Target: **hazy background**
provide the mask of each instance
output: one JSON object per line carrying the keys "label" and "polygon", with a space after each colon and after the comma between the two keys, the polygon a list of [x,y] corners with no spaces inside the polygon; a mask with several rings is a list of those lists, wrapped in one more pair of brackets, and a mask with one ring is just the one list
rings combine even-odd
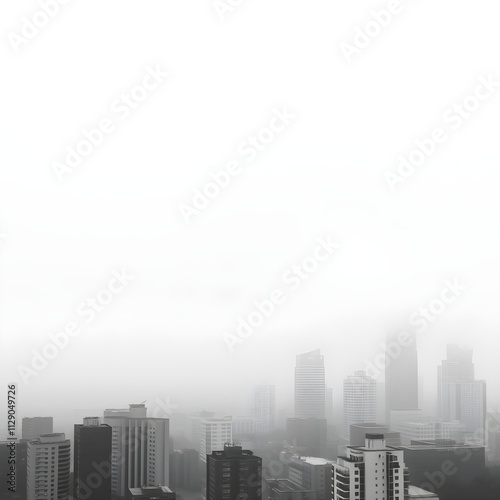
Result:
{"label": "hazy background", "polygon": [[[74,410],[116,407],[167,396],[183,411],[206,409],[234,415],[246,411],[251,386],[262,381],[277,384],[278,408],[292,408],[294,355],[320,347],[325,357],[327,380],[340,404],[342,379],[378,354],[387,331],[408,329],[408,316],[440,295],[445,279],[457,278],[469,287],[418,340],[422,390],[427,410],[432,410],[436,393],[436,369],[450,341],[472,345],[477,377],[488,381],[488,408],[500,405],[498,356],[499,312],[499,95],[490,98],[393,194],[382,176],[387,169],[395,171],[399,154],[409,155],[415,141],[443,124],[442,112],[474,92],[479,76],[495,75],[500,82],[497,2],[402,1],[405,10],[348,65],[338,45],[343,41],[351,43],[357,26],[364,27],[372,10],[386,8],[387,1],[246,0],[221,22],[209,0],[168,1],[90,0],[71,2],[16,55],[7,37],[39,8],[34,1],[18,0],[1,6],[2,43],[0,189],[0,241],[0,326],[2,383],[19,382],[19,416],[54,415],[56,424],[72,417]],[[115,130],[61,185],[50,164],[64,160],[66,145],[76,145],[84,128],[95,128],[102,118],[114,115],[110,103],[142,80],[146,66],[158,64],[172,75]],[[311,254],[321,235],[329,235],[342,246],[231,355],[221,335],[235,330],[237,317],[253,310],[252,301],[267,299],[274,288],[283,288],[282,273]],[[67,322],[77,319],[75,306],[107,285],[113,269],[126,269],[136,279],[26,387],[17,372],[47,343],[49,333],[62,330]],[[208,173],[237,158],[245,169],[190,225],[185,223],[178,208],[209,180]],[[236,152],[239,143],[268,124],[273,110],[285,106],[297,118],[250,164]]]}

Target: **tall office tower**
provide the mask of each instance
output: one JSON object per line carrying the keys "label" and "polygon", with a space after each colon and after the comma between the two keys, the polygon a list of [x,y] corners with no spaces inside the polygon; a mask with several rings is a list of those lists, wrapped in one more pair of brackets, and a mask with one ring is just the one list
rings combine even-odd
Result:
{"label": "tall office tower", "polygon": [[243,450],[241,446],[235,446],[227,443],[221,451],[215,451],[207,456],[207,481],[206,496],[207,500],[258,500],[262,498],[262,459],[254,455],[252,451],[247,450]]}
{"label": "tall office tower", "polygon": [[387,352],[394,354],[386,356],[385,379],[386,415],[386,423],[389,423],[389,414],[391,410],[415,410],[419,408],[418,401],[418,361],[415,334],[409,334],[410,340],[403,345],[398,341],[396,337],[389,336],[387,342]]}
{"label": "tall office tower", "polygon": [[168,485],[169,481],[169,420],[165,418],[147,418],[147,410],[144,404],[135,404],[130,406],[129,410],[104,410],[104,423],[112,428],[111,486],[112,495],[122,497],[128,494],[128,489],[146,486]]}
{"label": "tall office tower", "polygon": [[344,380],[343,387],[344,428],[345,436],[349,437],[351,425],[364,423],[375,422],[377,415],[377,387],[375,379],[369,376],[363,371],[356,371],[353,376],[349,376]]}
{"label": "tall office tower", "polygon": [[325,376],[324,359],[319,350],[320,349],[296,356],[295,379],[295,417],[308,417],[325,419],[325,407],[326,391]]}
{"label": "tall office tower", "polygon": [[75,424],[74,429],[74,500],[109,500],[111,496],[111,454],[112,428],[108,425],[101,425],[98,417],[83,418],[83,424]]}
{"label": "tall office tower", "polygon": [[340,500],[404,500],[408,497],[409,479],[409,474],[404,462],[403,451],[396,448],[388,447],[383,434],[366,434],[365,447],[347,447],[347,456],[338,458],[337,463],[333,465],[333,500]]}
{"label": "tall office tower", "polygon": [[200,460],[202,463],[206,463],[207,458],[212,452],[224,450],[225,444],[232,442],[232,417],[224,417],[222,418],[212,418],[206,419],[201,422]]}
{"label": "tall office tower", "polygon": [[258,435],[267,434],[275,428],[276,409],[275,404],[275,385],[258,385],[254,391],[254,399],[253,412],[256,424],[256,432]]}
{"label": "tall office tower", "polygon": [[44,434],[49,434],[53,433],[53,417],[27,417],[22,419],[22,439],[27,439],[32,440],[37,438]]}
{"label": "tall office tower", "polygon": [[454,345],[447,345],[447,359],[442,361],[442,365],[438,369],[438,402],[440,415],[444,421],[458,420],[464,424],[466,432],[481,438],[485,431],[486,409],[486,381],[475,380],[471,349],[464,349]]}
{"label": "tall office tower", "polygon": [[56,433],[52,434],[46,434],[28,442],[27,451],[27,500],[38,500],[42,498],[45,500],[69,500],[70,486],[70,471],[71,449],[70,440],[67,440],[64,433]]}
{"label": "tall office tower", "polygon": [[331,474],[333,462],[325,459],[313,457],[304,457],[295,455],[290,458],[288,465],[288,479],[306,489],[316,492],[317,500],[331,500]]}

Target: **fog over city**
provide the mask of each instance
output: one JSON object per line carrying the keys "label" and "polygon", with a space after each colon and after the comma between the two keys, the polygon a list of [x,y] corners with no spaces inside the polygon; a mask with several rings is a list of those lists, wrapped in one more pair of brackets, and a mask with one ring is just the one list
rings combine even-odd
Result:
{"label": "fog over city", "polygon": [[[1,6],[3,78],[0,82],[2,106],[0,164],[0,379],[4,388],[15,383],[18,430],[23,417],[52,416],[55,430],[73,440],[73,426],[87,417],[145,402],[149,416],[170,417],[173,439],[185,417],[204,410],[235,418],[251,414],[255,386],[275,385],[277,419],[295,417],[294,372],[298,355],[320,350],[324,360],[326,386],[334,390],[329,423],[341,434],[344,424],[344,379],[362,370],[377,381],[377,422],[386,418],[385,370],[405,349],[389,340],[406,331],[415,338],[418,357],[418,405],[426,418],[439,416],[438,366],[446,359],[448,344],[473,350],[474,379],[486,381],[486,412],[500,413],[500,372],[497,347],[500,329],[500,155],[498,150],[500,85],[498,12],[493,2],[479,0],[473,6],[447,0],[441,2],[317,0],[308,4],[287,0],[133,2],[129,0],[70,2],[54,0],[47,15],[38,1],[22,0]],[[7,437],[7,418],[1,418],[0,433]]]}

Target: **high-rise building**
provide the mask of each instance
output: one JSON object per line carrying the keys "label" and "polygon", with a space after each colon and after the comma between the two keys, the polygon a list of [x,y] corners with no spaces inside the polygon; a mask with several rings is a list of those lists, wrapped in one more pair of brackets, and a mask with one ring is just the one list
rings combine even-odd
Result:
{"label": "high-rise building", "polygon": [[257,435],[267,434],[275,428],[276,409],[275,404],[275,385],[259,385],[254,389],[253,413],[255,418],[256,432]]}
{"label": "high-rise building", "polygon": [[443,421],[457,420],[464,424],[466,433],[484,443],[486,412],[486,381],[475,380],[474,367],[472,360],[473,351],[453,345],[447,345],[447,359],[442,361],[442,365],[438,369],[438,402],[440,415]]}
{"label": "high-rise building", "polygon": [[235,446],[228,443],[221,451],[215,451],[207,456],[207,481],[206,496],[207,500],[239,500],[244,498],[246,500],[260,500],[262,496],[262,462],[261,458],[256,456],[250,450],[243,450],[241,446]]}
{"label": "high-rise building", "polygon": [[227,443],[231,443],[233,441],[232,436],[232,418],[228,416],[229,417],[217,418],[211,418],[201,421],[200,461],[205,464],[208,456],[215,451],[222,451]]}
{"label": "high-rise building", "polygon": [[27,500],[69,500],[70,486],[70,472],[71,450],[70,440],[67,440],[64,433],[54,433],[40,436],[36,439],[29,441],[27,447]]}
{"label": "high-rise building", "polygon": [[353,376],[349,376],[344,380],[343,387],[344,428],[345,436],[349,437],[351,425],[376,421],[377,413],[377,389],[376,380],[369,376],[363,371],[356,371]]}
{"label": "high-rise building", "polygon": [[389,336],[387,342],[387,349],[390,353],[391,346],[398,345],[398,354],[390,358],[386,364],[385,377],[386,423],[389,423],[389,412],[392,410],[415,410],[419,408],[418,399],[418,361],[416,341],[414,333],[410,334],[412,340],[402,345],[393,336]]}
{"label": "high-rise building", "polygon": [[83,420],[83,424],[74,424],[74,500],[111,500],[111,452],[112,428],[108,425],[101,425],[99,417],[88,417]]}
{"label": "high-rise building", "polygon": [[308,417],[325,419],[326,392],[324,358],[319,349],[307,353],[296,356],[295,379],[295,417]]}
{"label": "high-rise building", "polygon": [[367,434],[364,447],[347,447],[347,456],[338,458],[337,463],[333,465],[333,500],[357,500],[361,499],[372,500],[404,500],[408,497],[409,476],[404,459],[403,451],[397,448],[388,447],[383,434]]}
{"label": "high-rise building", "polygon": [[127,410],[105,410],[103,422],[112,428],[111,484],[111,490],[113,495],[122,497],[128,494],[129,488],[136,488],[146,486],[169,485],[169,420],[165,418],[148,418],[145,404],[134,404]]}
{"label": "high-rise building", "polygon": [[37,438],[44,434],[53,434],[53,417],[26,417],[22,419],[22,439],[32,440]]}

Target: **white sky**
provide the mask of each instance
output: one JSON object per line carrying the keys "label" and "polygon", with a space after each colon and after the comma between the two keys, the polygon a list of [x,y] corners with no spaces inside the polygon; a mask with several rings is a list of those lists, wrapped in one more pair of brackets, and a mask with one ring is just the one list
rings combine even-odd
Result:
{"label": "white sky", "polygon": [[[227,414],[246,405],[245,389],[260,381],[276,382],[283,407],[290,402],[295,354],[320,347],[326,356],[328,383],[340,390],[342,379],[380,352],[380,343],[388,330],[408,328],[408,316],[440,295],[445,279],[457,279],[469,287],[418,340],[424,394],[432,401],[435,391],[436,367],[449,340],[473,345],[478,377],[488,379],[490,406],[499,405],[498,360],[499,307],[499,134],[500,86],[456,131],[443,121],[443,112],[475,92],[480,76],[500,82],[498,1],[401,1],[404,10],[348,64],[339,45],[353,42],[356,27],[364,28],[372,10],[386,9],[388,1],[246,0],[220,20],[210,0],[71,1],[16,54],[7,36],[21,32],[24,15],[30,19],[39,8],[34,1],[20,0],[0,6],[2,77],[1,86],[0,217],[0,298],[1,380],[20,383],[19,410],[26,414],[66,414],[68,409],[117,407],[168,394],[186,409],[228,405]],[[221,335],[235,329],[239,315],[249,315],[253,301],[267,299],[274,288],[285,290],[282,273],[313,253],[318,237],[329,235],[341,246],[296,292],[288,290],[286,302],[231,355]],[[47,344],[48,336],[76,319],[76,305],[105,288],[114,269],[125,269],[136,279],[25,387],[16,370]],[[396,171],[398,155],[409,155],[415,139],[429,137],[435,127],[447,128],[449,139],[393,193],[383,177],[386,170]],[[65,151],[108,116],[117,127],[61,184],[52,170],[53,161],[64,161]],[[230,161],[237,160],[244,168],[208,207],[186,225],[178,208]],[[170,76],[123,122],[110,107],[113,101],[142,81],[148,66],[170,71]],[[237,151],[239,144],[268,124],[275,110],[285,108],[297,117],[249,164]]]}

